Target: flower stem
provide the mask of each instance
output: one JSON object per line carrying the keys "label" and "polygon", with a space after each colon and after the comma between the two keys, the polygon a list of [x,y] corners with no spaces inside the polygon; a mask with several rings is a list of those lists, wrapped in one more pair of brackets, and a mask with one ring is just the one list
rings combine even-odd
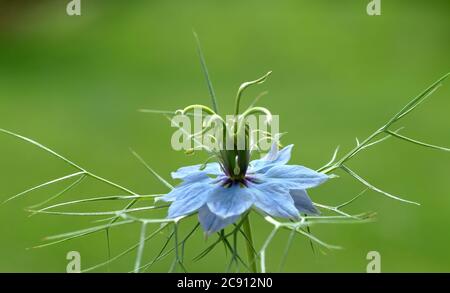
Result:
{"label": "flower stem", "polygon": [[256,254],[255,256],[253,241],[250,222],[248,213],[245,217],[243,224],[244,233],[246,234],[247,238],[246,244],[247,250],[247,255],[250,269],[252,273],[257,273]]}

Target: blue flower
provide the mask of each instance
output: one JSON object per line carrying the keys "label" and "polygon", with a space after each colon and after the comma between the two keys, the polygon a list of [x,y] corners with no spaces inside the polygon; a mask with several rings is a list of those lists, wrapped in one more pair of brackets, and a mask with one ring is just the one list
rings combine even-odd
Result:
{"label": "blue flower", "polygon": [[244,176],[238,180],[231,178],[219,163],[210,163],[206,165],[198,165],[183,167],[172,173],[172,177],[184,181],[169,193],[162,197],[163,200],[171,203],[168,213],[168,218],[176,218],[198,212],[199,221],[206,233],[210,234],[220,230],[233,223],[243,214],[250,209],[254,208],[270,216],[297,220],[300,213],[313,214],[319,214],[305,190],[318,186],[327,180],[329,176],[299,165],[287,165],[290,158],[293,145],[289,145],[279,151],[274,143],[270,152],[262,158],[250,162]]}

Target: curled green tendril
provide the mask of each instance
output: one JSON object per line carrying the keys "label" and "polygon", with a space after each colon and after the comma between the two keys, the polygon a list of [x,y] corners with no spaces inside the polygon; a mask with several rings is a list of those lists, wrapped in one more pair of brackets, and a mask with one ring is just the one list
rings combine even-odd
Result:
{"label": "curled green tendril", "polygon": [[196,104],[192,104],[194,105],[190,105],[181,110],[177,110],[176,113],[177,114],[186,115],[188,112],[193,111],[197,109],[200,109],[201,111],[206,113],[210,115],[217,115],[212,109],[204,105]]}
{"label": "curled green tendril", "polygon": [[262,107],[254,107],[247,110],[241,115],[243,120],[248,116],[254,114],[262,114],[267,116],[267,121],[269,124],[272,119],[272,115],[270,111],[266,108]]}
{"label": "curled green tendril", "polygon": [[272,120],[272,115],[270,111],[266,108],[262,107],[254,107],[247,110],[241,115],[240,114],[238,126],[235,132],[236,135],[240,134],[240,133],[242,130],[242,128],[245,123],[245,118],[253,114],[262,114],[267,116],[267,118],[266,123],[269,124]]}
{"label": "curled green tendril", "polygon": [[238,115],[239,113],[239,107],[241,98],[244,91],[244,90],[250,86],[257,84],[261,84],[265,82],[265,81],[272,72],[273,71],[269,71],[268,73],[256,80],[242,83],[238,90],[236,98],[235,109],[235,115]]}

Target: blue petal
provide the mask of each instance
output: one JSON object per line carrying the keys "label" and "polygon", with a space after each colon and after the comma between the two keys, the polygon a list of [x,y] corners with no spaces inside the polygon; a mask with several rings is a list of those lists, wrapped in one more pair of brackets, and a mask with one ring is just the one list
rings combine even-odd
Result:
{"label": "blue petal", "polygon": [[320,214],[320,213],[313,204],[306,191],[307,190],[303,190],[298,189],[294,190],[290,190],[290,194],[292,197],[294,201],[295,206],[298,210],[298,211],[302,213],[316,215]]}
{"label": "blue petal", "polygon": [[175,218],[181,216],[190,214],[196,211],[204,205],[208,199],[210,192],[214,189],[213,180],[209,178],[198,181],[194,181],[185,183],[175,188],[168,194],[161,199],[168,201],[173,201],[169,209],[168,214],[168,218]]}
{"label": "blue petal", "polygon": [[243,213],[249,209],[252,205],[254,201],[254,197],[248,187],[241,187],[240,184],[233,184],[229,187],[223,187],[222,185],[218,185],[212,190],[209,198],[207,204],[210,211],[219,216],[223,218],[229,218],[227,217],[237,216]]}
{"label": "blue petal", "polygon": [[272,161],[273,163],[282,164],[287,164],[291,157],[291,153],[293,146],[293,144],[287,146],[280,150],[278,150],[277,142],[272,145],[271,151],[263,158],[266,160]]}
{"label": "blue petal", "polygon": [[272,143],[270,151],[262,158],[265,160],[275,160],[279,152],[278,147],[278,140]]}
{"label": "blue petal", "polygon": [[[217,163],[209,163],[205,165],[202,164],[184,167],[180,168],[176,171],[171,173],[173,179],[184,179],[188,176],[190,176],[196,173],[203,173],[213,175],[219,175],[223,173],[219,164]],[[201,168],[202,166],[206,167],[202,170]]]}
{"label": "blue petal", "polygon": [[263,173],[272,167],[278,165],[285,165],[289,161],[291,157],[291,153],[293,146],[292,144],[285,147],[279,151],[275,142],[272,146],[271,151],[267,155],[260,159],[250,162],[251,168],[250,167],[251,172]]}
{"label": "blue petal", "polygon": [[184,182],[174,188],[167,194],[161,197],[161,200],[168,202],[171,202],[177,200],[182,199],[191,192],[191,190],[195,189],[199,187],[203,188],[203,185],[212,183],[214,181],[207,174],[203,173],[195,173],[185,177]]}
{"label": "blue petal", "polygon": [[297,165],[276,165],[266,171],[263,176],[265,181],[277,182],[281,184],[290,189],[306,189],[318,186],[330,178],[327,174],[320,173],[306,167]]}
{"label": "blue petal", "polygon": [[197,193],[190,193],[182,200],[177,200],[172,203],[169,208],[168,213],[168,218],[176,218],[181,216],[188,215],[196,211],[205,204],[208,195],[207,191],[201,191]]}
{"label": "blue petal", "polygon": [[238,216],[234,216],[226,218],[225,219],[218,216],[210,211],[208,207],[206,205],[199,209],[199,211],[198,218],[200,223],[202,226],[205,232],[209,235],[220,230],[233,223],[240,217]]}
{"label": "blue petal", "polygon": [[274,217],[280,217],[294,219],[298,219],[299,215],[298,211],[294,205],[294,201],[290,194],[288,189],[284,188],[279,184],[268,182],[267,183],[257,184],[250,183],[248,187],[252,190],[255,197],[255,207]]}

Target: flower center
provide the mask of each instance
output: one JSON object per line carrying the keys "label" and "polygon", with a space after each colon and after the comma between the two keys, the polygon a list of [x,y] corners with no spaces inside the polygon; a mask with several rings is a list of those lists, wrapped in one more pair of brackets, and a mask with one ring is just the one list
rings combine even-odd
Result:
{"label": "flower center", "polygon": [[239,185],[242,187],[248,187],[249,183],[257,183],[257,181],[254,177],[250,175],[247,175],[240,178],[234,177],[222,177],[224,178],[220,180],[220,184],[225,187],[230,187],[234,185]]}
{"label": "flower center", "polygon": [[220,152],[219,159],[224,172],[230,180],[237,182],[242,182],[245,178],[250,160],[250,150],[224,150]]}

